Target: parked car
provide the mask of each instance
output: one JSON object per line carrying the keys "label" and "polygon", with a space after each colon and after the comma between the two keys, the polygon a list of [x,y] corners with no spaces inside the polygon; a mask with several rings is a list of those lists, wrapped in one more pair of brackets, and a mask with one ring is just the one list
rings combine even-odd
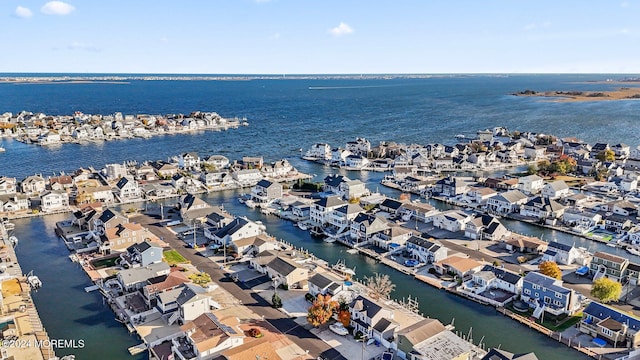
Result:
{"label": "parked car", "polygon": [[335,323],[329,326],[330,330],[339,335],[344,336],[348,334],[349,332],[343,325],[342,323]]}

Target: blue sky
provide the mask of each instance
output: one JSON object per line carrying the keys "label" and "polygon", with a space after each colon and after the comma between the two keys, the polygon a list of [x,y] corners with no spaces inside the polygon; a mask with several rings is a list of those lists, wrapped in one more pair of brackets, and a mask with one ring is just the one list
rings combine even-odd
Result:
{"label": "blue sky", "polygon": [[75,72],[256,74],[385,73],[640,73],[640,0],[587,1],[427,0],[141,0],[1,0],[0,5],[0,39],[4,53],[0,60],[0,72]]}

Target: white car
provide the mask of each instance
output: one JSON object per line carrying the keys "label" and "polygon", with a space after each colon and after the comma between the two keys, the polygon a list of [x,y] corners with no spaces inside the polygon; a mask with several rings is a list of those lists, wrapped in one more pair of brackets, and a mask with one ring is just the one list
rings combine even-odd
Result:
{"label": "white car", "polygon": [[335,323],[329,326],[330,330],[339,335],[344,336],[348,334],[349,332],[343,325],[342,323]]}

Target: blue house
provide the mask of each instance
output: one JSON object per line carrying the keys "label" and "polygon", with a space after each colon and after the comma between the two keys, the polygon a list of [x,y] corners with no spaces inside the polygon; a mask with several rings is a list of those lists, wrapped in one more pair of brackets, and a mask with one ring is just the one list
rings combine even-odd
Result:
{"label": "blue house", "polygon": [[521,298],[524,301],[534,310],[533,316],[538,319],[544,311],[556,316],[563,314],[571,315],[579,309],[579,302],[575,293],[573,290],[562,286],[562,281],[544,275],[536,272],[530,272],[523,278],[523,288]]}
{"label": "blue house", "polygon": [[591,302],[583,311],[583,316],[579,326],[580,331],[594,337],[603,339],[615,346],[625,346],[631,348],[637,348],[640,344],[640,319],[634,316],[611,307],[597,302]]}

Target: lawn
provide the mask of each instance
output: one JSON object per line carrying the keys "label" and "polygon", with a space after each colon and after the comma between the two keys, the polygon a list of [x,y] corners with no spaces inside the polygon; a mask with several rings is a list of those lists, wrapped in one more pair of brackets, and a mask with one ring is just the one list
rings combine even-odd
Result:
{"label": "lawn", "polygon": [[553,331],[561,332],[573,326],[579,322],[582,318],[582,311],[574,315],[559,321],[557,321],[554,319],[545,320],[542,324],[545,327]]}
{"label": "lawn", "polygon": [[166,261],[169,265],[174,265],[178,264],[187,263],[189,262],[181,255],[175,250],[166,250],[168,251],[164,251],[163,255]]}

